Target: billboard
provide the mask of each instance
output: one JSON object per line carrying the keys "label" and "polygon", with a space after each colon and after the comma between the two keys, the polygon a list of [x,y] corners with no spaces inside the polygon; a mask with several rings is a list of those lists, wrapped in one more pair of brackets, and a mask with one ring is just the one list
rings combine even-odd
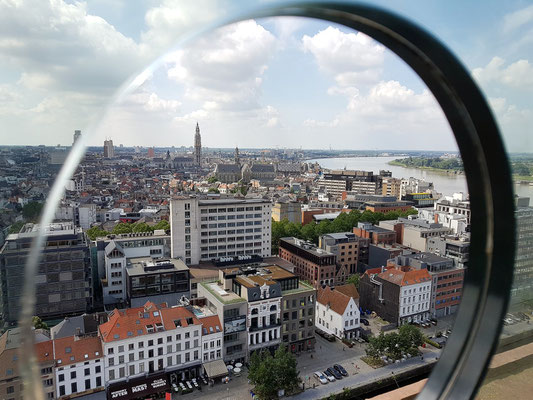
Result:
{"label": "billboard", "polygon": [[246,318],[247,317],[243,316],[236,319],[230,320],[225,320],[224,323],[224,332],[225,334],[238,332],[245,331],[246,329]]}

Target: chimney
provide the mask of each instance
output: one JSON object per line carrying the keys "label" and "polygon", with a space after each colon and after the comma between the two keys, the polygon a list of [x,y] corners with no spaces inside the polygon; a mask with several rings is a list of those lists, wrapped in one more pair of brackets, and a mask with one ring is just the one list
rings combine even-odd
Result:
{"label": "chimney", "polygon": [[81,331],[80,327],[76,327],[75,334],[75,336],[79,337],[81,335]]}

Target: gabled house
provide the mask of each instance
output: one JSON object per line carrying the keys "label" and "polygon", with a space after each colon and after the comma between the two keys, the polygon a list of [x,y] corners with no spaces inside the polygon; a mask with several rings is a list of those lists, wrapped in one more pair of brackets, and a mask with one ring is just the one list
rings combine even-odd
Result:
{"label": "gabled house", "polygon": [[360,319],[360,314],[358,305],[359,295],[356,288],[352,283],[334,288],[328,286],[318,289],[316,306],[315,323],[316,327],[341,339],[351,339],[359,337]]}

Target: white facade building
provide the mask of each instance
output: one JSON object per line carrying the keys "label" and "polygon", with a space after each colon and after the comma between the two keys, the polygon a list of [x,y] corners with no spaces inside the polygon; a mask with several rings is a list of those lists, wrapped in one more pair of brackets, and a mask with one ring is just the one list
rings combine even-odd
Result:
{"label": "white facade building", "polygon": [[192,312],[181,306],[169,308],[159,307],[153,303],[147,302],[144,307],[133,308],[122,311],[115,309],[111,315],[109,321],[99,326],[99,334],[102,340],[103,350],[105,357],[105,375],[106,385],[156,372],[175,372],[183,379],[188,379],[199,375],[202,357],[202,324]]}
{"label": "white facade building", "polygon": [[400,290],[399,309],[399,315],[400,323],[411,322],[420,322],[425,321],[430,318],[431,286],[431,278],[428,282],[415,283],[401,286]]}
{"label": "white facade building", "polygon": [[104,304],[113,304],[126,300],[126,273],[127,259],[133,258],[146,257],[162,258],[170,256],[170,236],[161,230],[157,230],[152,233],[135,233],[118,235],[113,239],[96,240],[98,251],[99,276],[103,279],[103,290]]}
{"label": "white facade building", "polygon": [[212,315],[200,318],[200,322],[202,323],[202,360],[204,363],[222,359],[223,337],[224,333],[218,315]]}
{"label": "white facade building", "polygon": [[359,337],[360,317],[359,308],[355,298],[335,289],[331,289],[331,287],[327,286],[323,289],[319,289],[317,296],[315,319],[315,326],[323,331],[336,336],[341,339],[350,339]]}
{"label": "white facade building", "polygon": [[56,392],[59,399],[65,396],[69,396],[104,387],[105,383],[104,374],[104,366],[101,339],[95,336],[85,337],[69,336],[62,338],[53,340],[54,359],[56,360],[55,376],[56,388]]}
{"label": "white facade building", "polygon": [[172,241],[171,252],[172,258],[181,258],[187,265],[197,264],[201,261],[213,260],[225,257],[244,255],[257,255],[268,258],[271,254],[271,223],[272,205],[270,201],[259,199],[240,199],[236,198],[220,199],[206,199],[195,197],[181,197],[170,200],[170,221]]}

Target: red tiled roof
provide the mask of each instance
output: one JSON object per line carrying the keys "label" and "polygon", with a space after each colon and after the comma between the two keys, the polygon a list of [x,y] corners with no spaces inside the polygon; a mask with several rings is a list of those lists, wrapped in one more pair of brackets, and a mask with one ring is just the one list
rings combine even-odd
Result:
{"label": "red tiled roof", "polygon": [[164,330],[171,330],[176,328],[175,321],[180,321],[180,326],[187,327],[190,321],[194,324],[201,324],[195,315],[184,307],[177,307],[169,308],[166,303],[158,305],[152,302],[148,301],[143,307],[131,308],[122,311],[115,309],[107,322],[99,326],[100,334],[104,342],[110,342],[145,335],[151,333],[148,330],[151,325],[152,332],[157,332],[157,326]]}
{"label": "red tiled roof", "polygon": [[54,359],[53,348],[53,341],[51,340],[46,340],[48,341],[38,342],[40,343],[35,343],[35,352],[37,359],[38,363],[42,363],[55,360]]}
{"label": "red tiled roof", "polygon": [[339,285],[341,286],[336,286],[335,289],[336,290],[346,295],[355,299],[359,299],[359,294],[356,287],[353,283],[349,283],[351,284]]}
{"label": "red tiled roof", "polygon": [[343,293],[342,293],[327,286],[325,289],[319,288],[317,296],[317,300],[320,304],[327,305],[334,311],[340,315],[344,314],[345,310],[348,305],[351,298]]}
{"label": "red tiled roof", "polygon": [[[204,317],[199,319],[202,324],[204,329],[202,329],[203,333],[203,335],[214,334],[212,333],[222,332],[222,326],[219,319],[218,315],[212,315],[214,316],[210,316]],[[218,331],[217,329],[218,326]]]}
{"label": "red tiled roof", "polygon": [[94,336],[78,338],[74,336],[71,336],[53,340],[54,344],[54,357],[58,365],[64,366],[89,360],[100,358],[103,356],[101,338]]}
{"label": "red tiled roof", "polygon": [[431,281],[431,277],[426,269],[416,270],[410,270],[405,272],[395,268],[390,268],[377,276],[392,283],[401,286],[406,286],[420,283],[424,282]]}

